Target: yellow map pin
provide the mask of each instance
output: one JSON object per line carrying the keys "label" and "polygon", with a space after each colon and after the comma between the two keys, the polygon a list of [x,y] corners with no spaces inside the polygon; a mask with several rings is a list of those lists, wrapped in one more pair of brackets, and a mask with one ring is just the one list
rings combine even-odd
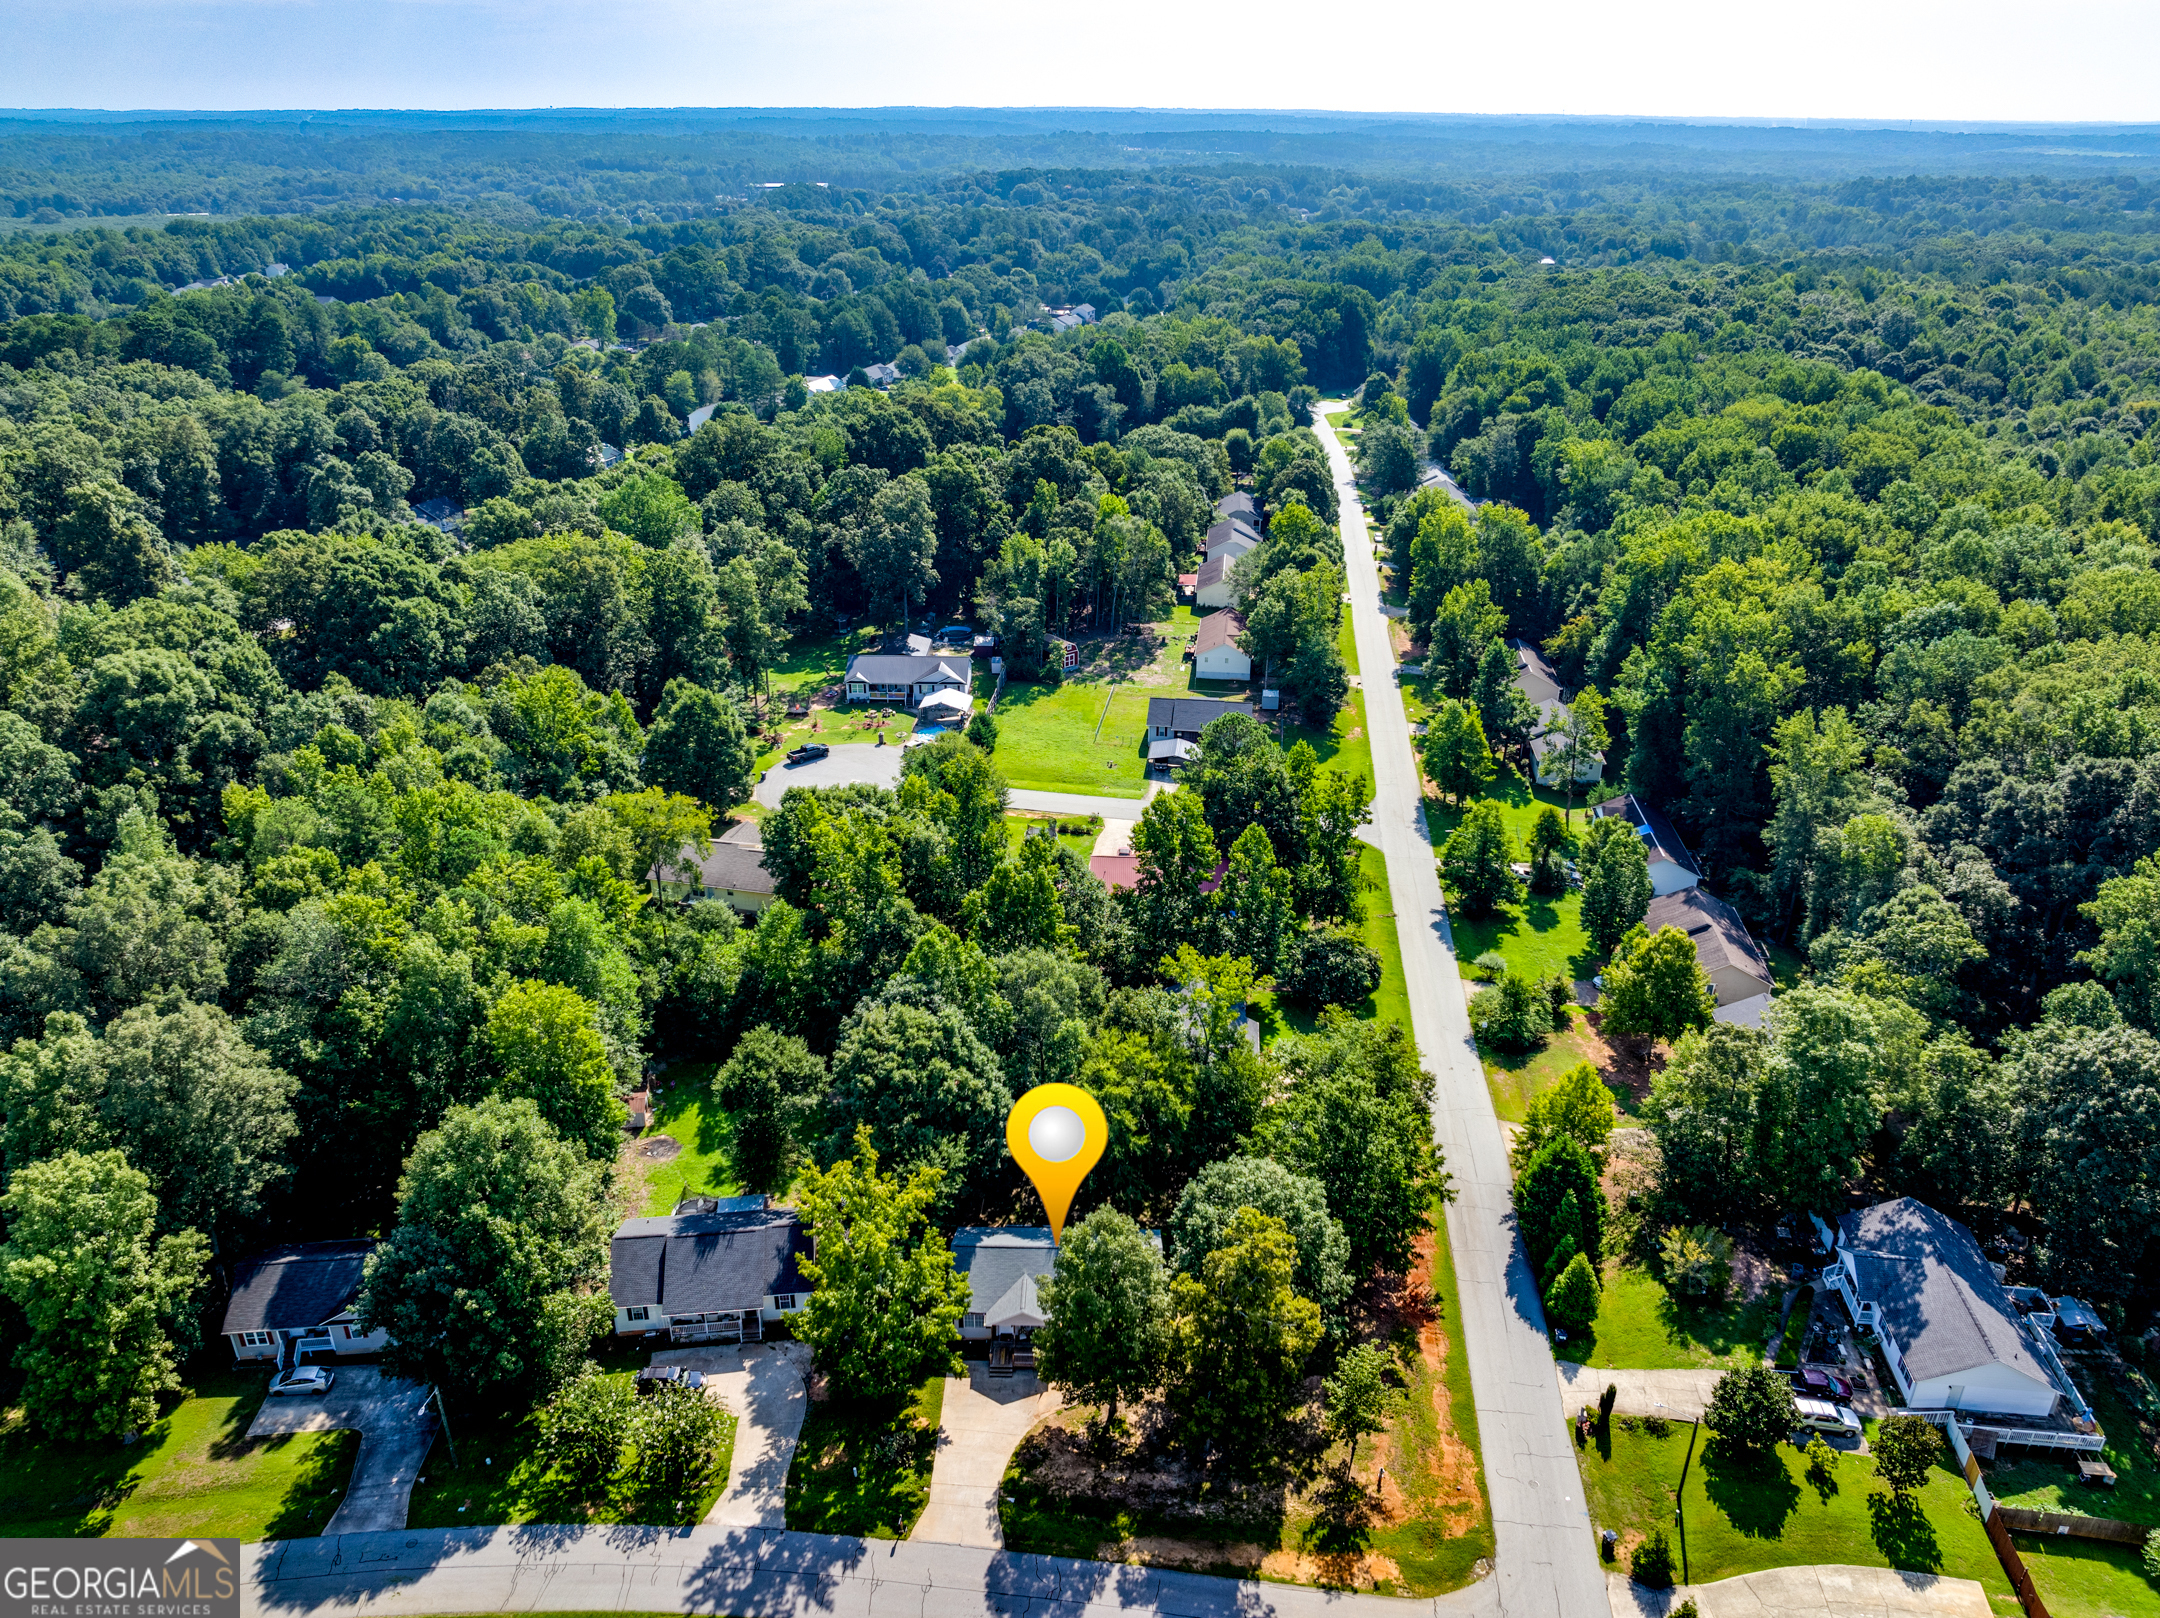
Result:
{"label": "yellow map pin", "polygon": [[1052,1083],[1036,1086],[1020,1098],[1009,1114],[1006,1131],[1009,1149],[1036,1188],[1049,1219],[1054,1241],[1061,1239],[1062,1228],[1079,1185],[1102,1156],[1108,1141],[1107,1121],[1097,1101],[1084,1090],[1068,1084]]}

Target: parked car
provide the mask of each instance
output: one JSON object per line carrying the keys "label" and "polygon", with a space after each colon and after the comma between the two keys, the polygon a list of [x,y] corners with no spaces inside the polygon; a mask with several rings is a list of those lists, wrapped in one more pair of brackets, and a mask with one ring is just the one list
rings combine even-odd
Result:
{"label": "parked car", "polygon": [[1820,1399],[1803,1397],[1795,1399],[1799,1428],[1811,1432],[1820,1432],[1830,1436],[1841,1436],[1859,1440],[1864,1430],[1860,1419],[1849,1407]]}
{"label": "parked car", "polygon": [[791,750],[786,756],[786,761],[791,765],[799,764],[827,757],[830,751],[829,745],[821,743],[808,743]]}
{"label": "parked car", "polygon": [[293,1368],[274,1377],[268,1395],[276,1397],[306,1397],[325,1395],[335,1383],[335,1373],[328,1368],[318,1365],[307,1365]]}
{"label": "parked car", "polygon": [[1844,1379],[1828,1371],[1815,1367],[1805,1367],[1797,1372],[1794,1379],[1796,1393],[1824,1399],[1849,1400],[1852,1396],[1852,1386]]}
{"label": "parked car", "polygon": [[635,1393],[640,1397],[653,1395],[664,1384],[677,1384],[694,1392],[701,1391],[704,1385],[703,1373],[673,1365],[647,1366],[638,1371],[634,1378]]}

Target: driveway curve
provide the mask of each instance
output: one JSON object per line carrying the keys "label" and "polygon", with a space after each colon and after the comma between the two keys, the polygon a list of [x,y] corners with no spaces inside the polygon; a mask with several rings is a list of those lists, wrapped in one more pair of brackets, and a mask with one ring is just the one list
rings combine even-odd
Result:
{"label": "driveway curve", "polygon": [[410,1492],[431,1447],[437,1424],[427,1405],[429,1390],[425,1385],[390,1377],[374,1365],[335,1365],[332,1389],[322,1398],[266,1398],[247,1431],[248,1438],[349,1429],[360,1433],[360,1446],[344,1496],[323,1531],[326,1536],[404,1529],[406,1524]]}
{"label": "driveway curve", "polygon": [[968,1378],[946,1378],[939,1448],[935,1457],[928,1503],[909,1539],[996,1549],[1004,1548],[997,1500],[1003,1475],[1019,1442],[1036,1423],[1062,1406],[1062,1395],[1045,1387],[1032,1372],[992,1379],[983,1365],[971,1364]]}
{"label": "driveway curve", "polygon": [[786,1479],[809,1402],[804,1373],[810,1358],[807,1346],[789,1341],[737,1346],[712,1346],[656,1351],[651,1358],[654,1365],[676,1364],[705,1374],[708,1386],[738,1419],[726,1488],[703,1519],[703,1523],[784,1529]]}

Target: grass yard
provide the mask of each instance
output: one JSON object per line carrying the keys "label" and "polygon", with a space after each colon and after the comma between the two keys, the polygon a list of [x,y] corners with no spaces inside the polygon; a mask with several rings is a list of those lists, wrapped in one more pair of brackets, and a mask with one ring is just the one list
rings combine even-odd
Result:
{"label": "grass yard", "polygon": [[268,1373],[222,1368],[191,1377],[187,1394],[130,1447],[111,1443],[70,1444],[42,1439],[25,1428],[20,1410],[9,1411],[0,1426],[0,1537],[233,1537],[247,1541],[320,1535],[350,1478],[359,1435],[349,1430],[248,1440],[243,1436],[264,1399]]}
{"label": "grass yard", "polygon": [[1056,684],[1009,682],[997,712],[998,734],[995,761],[1011,786],[1025,790],[1069,792],[1137,800],[1145,791],[1144,740],[1148,699],[1163,690],[1087,682]]}
{"label": "grass yard", "polygon": [[[439,1434],[412,1494],[408,1514],[409,1528],[442,1528],[531,1522],[693,1525],[714,1505],[725,1488],[736,1425],[733,1415],[700,1490],[688,1499],[656,1498],[646,1493],[625,1469],[596,1486],[584,1486],[551,1467],[543,1450],[537,1412],[515,1417],[456,1417],[457,1465],[452,1464],[449,1446]],[[634,1373],[625,1367],[604,1373],[627,1384]]]}
{"label": "grass yard", "polygon": [[1465,968],[1487,951],[1497,950],[1507,961],[1510,972],[1541,978],[1559,973],[1572,981],[1589,979],[1597,970],[1599,958],[1581,925],[1581,892],[1573,891],[1561,896],[1527,894],[1519,904],[1479,918],[1460,916],[1451,907],[1449,919],[1459,963]]}
{"label": "grass yard", "polygon": [[1557,1356],[1600,1369],[1682,1369],[1759,1363],[1763,1347],[1778,1324],[1782,1291],[1767,1291],[1752,1302],[1713,1303],[1675,1299],[1646,1268],[1607,1261],[1598,1317],[1587,1334],[1575,1334],[1554,1349]]}
{"label": "grass yard", "polygon": [[1352,613],[1347,605],[1342,610],[1338,635],[1338,648],[1347,673],[1354,678],[1361,675]]}
{"label": "grass yard", "polygon": [[[1410,1027],[1407,987],[1384,854],[1367,845],[1361,849],[1360,867],[1365,913],[1359,932],[1364,942],[1380,955],[1383,975],[1379,989],[1349,1010],[1360,1020],[1382,1019]],[[1318,1017],[1300,1007],[1281,1000],[1273,989],[1258,992],[1250,1003],[1251,1014],[1260,1022],[1264,1044],[1288,1032],[1309,1033],[1317,1027]]]}
{"label": "grass yard", "polygon": [[926,1505],[942,1413],[944,1378],[928,1378],[910,1399],[887,1405],[865,1405],[834,1400],[810,1405],[786,1483],[786,1522],[793,1530],[886,1539],[905,1539]]}
{"label": "grass yard", "polygon": [[[637,1154],[646,1179],[645,1215],[669,1213],[681,1197],[692,1195],[732,1196],[742,1189],[732,1174],[732,1135],[727,1114],[712,1098],[711,1086],[717,1063],[675,1063],[668,1068],[655,1095],[652,1119],[644,1135],[630,1150]],[[664,1134],[682,1147],[680,1154],[664,1160],[647,1158],[636,1150]]]}
{"label": "grass yard", "polygon": [[[1526,848],[1528,836],[1540,809],[1548,806],[1562,814],[1573,834],[1579,836],[1586,821],[1585,804],[1603,799],[1609,792],[1603,786],[1591,786],[1575,798],[1571,812],[1566,795],[1529,783],[1513,765],[1500,765],[1496,776],[1474,802],[1487,801],[1498,803],[1510,834],[1520,848]],[[1427,815],[1436,847],[1461,822],[1462,812],[1439,798],[1427,799]]]}
{"label": "grass yard", "polygon": [[[1479,1051],[1497,1116],[1504,1121],[1518,1123],[1525,1121],[1530,1100],[1574,1067],[1587,1060],[1596,1066],[1602,1049],[1581,1008],[1570,1008],[1570,1027],[1565,1032],[1555,1032],[1543,1049],[1526,1053],[1502,1052],[1480,1044]],[[1632,1100],[1625,1092],[1614,1092],[1624,1112]]]}
{"label": "grass yard", "polygon": [[[1028,812],[1015,812],[1005,816],[1004,821],[1011,849],[1017,853],[1030,829],[1055,822],[1061,826],[1086,826],[1087,817],[1056,817]],[[1082,831],[1058,830],[1057,837],[1061,845],[1071,848],[1085,858],[1091,856],[1099,827]]]}
{"label": "grass yard", "polygon": [[[1809,1479],[1801,1452],[1786,1444],[1765,1456],[1729,1458],[1692,1424],[1667,1424],[1659,1437],[1644,1423],[1623,1418],[1578,1453],[1594,1527],[1619,1533],[1623,1570],[1628,1550],[1654,1528],[1671,1534],[1676,1559],[1685,1553],[1687,1581],[1703,1584],[1778,1567],[1838,1564],[1888,1567],[1979,1581],[2001,1613],[2016,1612],[2014,1598],[1957,1471],[1941,1463],[1909,1505],[1900,1508],[1874,1482],[1872,1461],[1845,1454],[1821,1485]],[[1685,1464],[1680,1533],[1674,1534],[1673,1496]]]}
{"label": "grass yard", "polygon": [[1374,778],[1370,738],[1366,723],[1365,703],[1362,690],[1353,689],[1345,706],[1339,710],[1330,729],[1324,733],[1313,727],[1301,724],[1285,724],[1281,744],[1287,749],[1301,739],[1312,745],[1322,766],[1362,777],[1370,790]]}
{"label": "grass yard", "polygon": [[2035,1453],[2010,1465],[1996,1464],[1985,1477],[1990,1492],[2005,1506],[2021,1509],[2106,1517],[2160,1528],[2160,1464],[2141,1432],[2135,1413],[2105,1376],[2079,1378],[2108,1443],[2102,1457],[2115,1471],[2119,1482],[2111,1491],[2098,1489],[2079,1483],[2074,1466]]}
{"label": "grass yard", "polygon": [[2065,1536],[2013,1535],[2015,1545],[2051,1618],[2127,1618],[2160,1611],[2160,1586],[2144,1572],[2139,1548]]}

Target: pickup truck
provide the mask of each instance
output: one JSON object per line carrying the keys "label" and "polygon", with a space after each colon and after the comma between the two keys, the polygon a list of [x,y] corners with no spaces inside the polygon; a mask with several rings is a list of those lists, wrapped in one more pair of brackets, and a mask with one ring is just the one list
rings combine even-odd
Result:
{"label": "pickup truck", "polygon": [[791,765],[801,764],[828,756],[830,750],[828,744],[818,743],[808,743],[790,750],[786,756],[786,762]]}

